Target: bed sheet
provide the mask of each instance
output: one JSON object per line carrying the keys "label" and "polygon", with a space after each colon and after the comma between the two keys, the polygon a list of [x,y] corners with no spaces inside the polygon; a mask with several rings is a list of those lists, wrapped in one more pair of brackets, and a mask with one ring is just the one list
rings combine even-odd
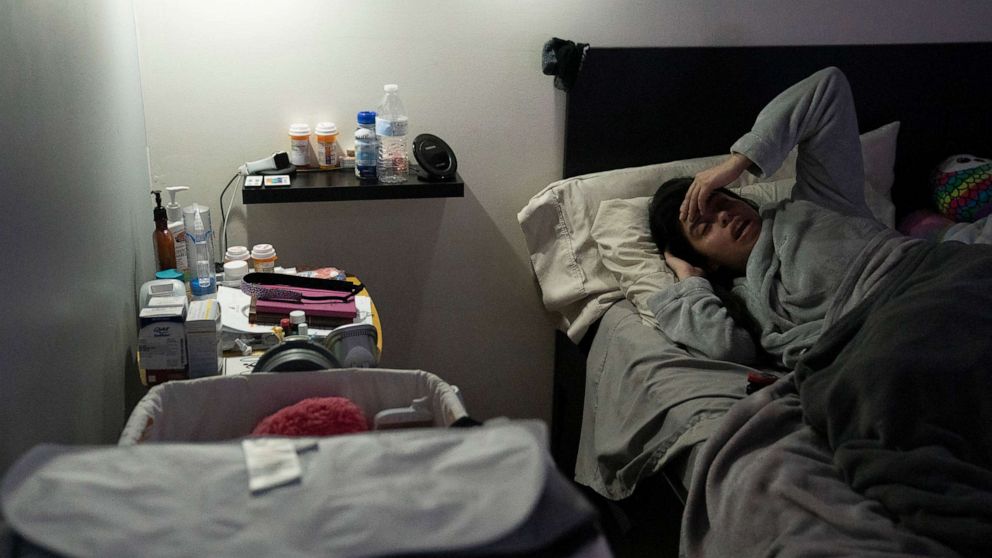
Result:
{"label": "bed sheet", "polygon": [[746,395],[746,376],[753,368],[734,363],[694,357],[670,340],[658,330],[645,325],[635,307],[625,299],[610,307],[604,315],[590,349],[587,364],[584,413],[574,480],[615,501],[629,496],[640,480],[677,461],[710,436],[730,407]]}
{"label": "bed sheet", "polygon": [[772,385],[740,402],[724,418],[697,455],[682,525],[681,556],[688,556],[903,556],[958,556],[952,550],[931,539],[916,534],[895,523],[878,501],[865,498],[850,487],[833,464],[832,453],[825,440],[804,423],[798,392],[790,374]]}

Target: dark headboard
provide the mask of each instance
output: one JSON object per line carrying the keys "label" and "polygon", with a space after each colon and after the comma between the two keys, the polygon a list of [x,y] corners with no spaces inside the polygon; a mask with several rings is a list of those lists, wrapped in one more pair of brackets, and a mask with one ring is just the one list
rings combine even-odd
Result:
{"label": "dark headboard", "polygon": [[893,197],[899,218],[912,209],[929,207],[928,175],[944,157],[958,152],[992,157],[992,72],[987,71],[992,55],[992,43],[945,43],[941,44],[756,47],[656,48],[589,48],[575,85],[568,92],[564,166],[564,177],[605,170],[725,153],[736,139],[749,129],[761,108],[783,89],[823,67],[837,66],[848,76],[858,108],[860,129],[864,132],[896,120],[901,121]]}

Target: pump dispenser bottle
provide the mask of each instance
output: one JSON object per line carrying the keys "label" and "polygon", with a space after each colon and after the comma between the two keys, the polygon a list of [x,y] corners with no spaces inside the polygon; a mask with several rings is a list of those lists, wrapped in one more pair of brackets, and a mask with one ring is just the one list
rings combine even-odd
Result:
{"label": "pump dispenser bottle", "polygon": [[150,193],[155,197],[156,205],[153,211],[153,215],[155,224],[155,229],[152,236],[157,266],[157,271],[175,268],[176,264],[175,259],[175,251],[173,238],[167,226],[167,214],[165,209],[161,204],[161,191],[155,190]]}
{"label": "pump dispenser bottle", "polygon": [[172,235],[174,244],[175,262],[175,269],[184,275],[183,280],[188,284],[190,279],[185,236],[185,230],[182,213],[182,209],[176,199],[176,193],[189,190],[188,186],[173,186],[166,188],[171,200],[165,205],[167,217],[168,230]]}

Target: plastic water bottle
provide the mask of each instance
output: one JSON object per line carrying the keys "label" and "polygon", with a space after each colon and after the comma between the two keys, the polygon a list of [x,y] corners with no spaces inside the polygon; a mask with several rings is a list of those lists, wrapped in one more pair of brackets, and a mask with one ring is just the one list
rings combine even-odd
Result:
{"label": "plastic water bottle", "polygon": [[408,120],[405,109],[397,93],[399,87],[395,84],[388,84],[384,86],[385,95],[376,112],[375,124],[378,143],[377,174],[379,182],[387,184],[395,184],[405,182],[408,176],[409,160],[407,145],[407,136]]}
{"label": "plastic water bottle", "polygon": [[190,270],[190,290],[194,300],[216,297],[217,288],[214,269],[213,246],[213,238],[209,208],[195,203],[183,209],[184,224],[186,231],[187,253]]}
{"label": "plastic water bottle", "polygon": [[376,170],[378,154],[378,145],[375,135],[375,121],[376,113],[372,111],[362,111],[357,114],[358,129],[356,129],[354,146],[355,154],[355,174],[359,179],[372,181],[376,180]]}
{"label": "plastic water bottle", "polygon": [[360,180],[375,181],[377,176],[377,142],[375,137],[375,133],[367,129],[359,128],[355,133],[354,149],[355,151],[355,174]]}

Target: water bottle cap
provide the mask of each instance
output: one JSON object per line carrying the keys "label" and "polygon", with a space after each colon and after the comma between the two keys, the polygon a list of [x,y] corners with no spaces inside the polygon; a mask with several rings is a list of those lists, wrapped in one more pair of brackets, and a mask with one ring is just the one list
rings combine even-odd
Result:
{"label": "water bottle cap", "polygon": [[317,135],[334,135],[338,133],[335,123],[331,122],[322,122],[317,124],[315,130]]}
{"label": "water bottle cap", "polygon": [[385,92],[390,93],[394,93],[399,90],[398,89],[398,85],[396,84],[386,84],[383,88]]}
{"label": "water bottle cap", "polygon": [[357,122],[360,124],[375,124],[376,111],[361,111],[357,113]]}
{"label": "water bottle cap", "polygon": [[308,124],[304,123],[295,123],[290,125],[289,130],[289,134],[295,136],[309,136],[310,132],[310,128]]}

